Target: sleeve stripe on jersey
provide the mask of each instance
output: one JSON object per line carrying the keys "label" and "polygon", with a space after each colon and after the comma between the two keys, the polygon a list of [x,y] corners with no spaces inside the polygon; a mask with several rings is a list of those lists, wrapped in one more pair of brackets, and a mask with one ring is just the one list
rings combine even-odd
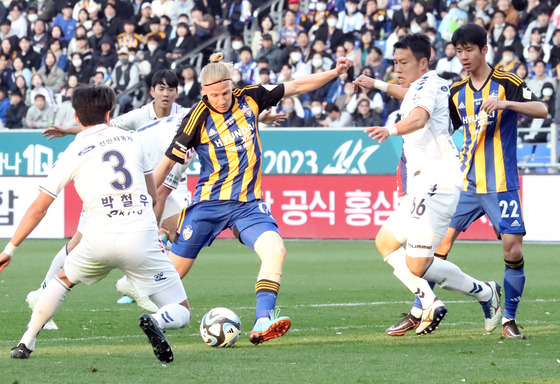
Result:
{"label": "sleeve stripe on jersey", "polygon": [[244,90],[254,89],[258,88],[258,85],[249,85],[251,86],[247,86],[241,89],[239,88],[237,88],[233,90],[233,94],[238,97],[242,94]]}
{"label": "sleeve stripe on jersey", "polygon": [[153,169],[148,170],[144,171],[144,175],[146,175],[152,173],[153,173]]}
{"label": "sleeve stripe on jersey", "polygon": [[523,80],[518,76],[517,75],[503,72],[497,72],[497,70],[494,74],[495,77],[497,78],[510,80],[511,81],[518,86],[520,86],[521,85]]}
{"label": "sleeve stripe on jersey", "polygon": [[464,84],[470,79],[468,78],[465,79],[459,82],[455,83],[451,86],[451,90],[452,89],[459,87]]}
{"label": "sleeve stripe on jersey", "polygon": [[190,135],[195,126],[198,119],[206,107],[204,103],[200,102],[190,117],[183,131],[188,135]]}
{"label": "sleeve stripe on jersey", "polygon": [[38,188],[40,191],[45,193],[50,196],[54,198],[57,198],[57,195],[51,192],[40,186]]}

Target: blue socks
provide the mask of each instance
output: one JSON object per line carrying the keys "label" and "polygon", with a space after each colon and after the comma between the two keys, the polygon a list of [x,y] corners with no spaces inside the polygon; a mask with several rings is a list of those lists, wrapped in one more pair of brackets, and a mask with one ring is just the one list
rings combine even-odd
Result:
{"label": "blue socks", "polygon": [[504,309],[504,318],[515,319],[518,306],[521,300],[525,283],[525,279],[524,268],[516,269],[512,269],[506,266],[504,276],[504,290],[505,294]]}
{"label": "blue socks", "polygon": [[255,286],[256,296],[256,305],[255,322],[260,318],[270,318],[270,311],[274,310],[276,304],[277,294],[279,290],[279,283],[269,280],[262,279],[257,282]]}

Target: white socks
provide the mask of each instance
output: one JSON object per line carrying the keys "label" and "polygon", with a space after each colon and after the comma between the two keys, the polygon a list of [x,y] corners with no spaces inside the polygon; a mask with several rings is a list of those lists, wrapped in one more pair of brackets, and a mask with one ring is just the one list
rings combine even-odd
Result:
{"label": "white socks", "polygon": [[403,247],[400,248],[388,255],[384,260],[394,268],[393,274],[414,294],[420,299],[423,308],[428,308],[434,301],[436,297],[426,280],[422,278],[418,277],[411,273],[406,263],[406,253]]}
{"label": "white socks", "polygon": [[185,307],[179,304],[169,304],[160,308],[156,313],[152,315],[155,320],[160,328],[164,330],[181,328],[187,326],[190,322],[190,314],[189,310]]}
{"label": "white socks", "polygon": [[434,257],[433,262],[424,273],[423,278],[427,280],[435,282],[445,289],[458,292],[475,297],[479,301],[486,301],[490,299],[492,294],[491,288],[483,282],[475,279],[461,271],[460,268],[451,262]]}
{"label": "white socks", "polygon": [[45,288],[52,278],[56,276],[64,266],[65,260],[67,256],[67,245],[64,245],[59,251],[56,255],[52,261],[48,271],[41,286],[43,288]]}
{"label": "white socks", "polygon": [[66,295],[70,290],[65,283],[61,281],[58,277],[54,277],[42,291],[36,303],[29,323],[28,324],[27,329],[20,342],[25,344],[29,350],[34,350],[37,335],[43,327],[46,322],[51,319],[64,299]]}

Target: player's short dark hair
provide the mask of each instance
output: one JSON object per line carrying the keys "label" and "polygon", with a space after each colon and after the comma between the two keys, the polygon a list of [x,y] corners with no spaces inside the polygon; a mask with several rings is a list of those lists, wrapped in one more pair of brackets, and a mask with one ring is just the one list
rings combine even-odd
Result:
{"label": "player's short dark hair", "polygon": [[462,45],[473,44],[477,46],[482,50],[483,47],[487,45],[487,32],[484,28],[477,24],[470,23],[460,27],[453,33],[451,41],[455,47]]}
{"label": "player's short dark hair", "polygon": [[158,85],[166,85],[171,88],[177,88],[179,83],[178,77],[174,71],[170,70],[158,70],[152,77],[151,83],[151,87],[155,88]]}
{"label": "player's short dark hair", "polygon": [[116,96],[113,90],[106,86],[78,86],[74,91],[72,97],[72,105],[82,126],[90,126],[105,123],[105,117],[107,112],[112,110],[116,102]]}
{"label": "player's short dark hair", "polygon": [[431,53],[431,44],[429,39],[426,35],[418,33],[414,33],[412,34],[408,34],[404,36],[398,41],[394,45],[394,49],[410,49],[418,62],[423,58],[430,59]]}

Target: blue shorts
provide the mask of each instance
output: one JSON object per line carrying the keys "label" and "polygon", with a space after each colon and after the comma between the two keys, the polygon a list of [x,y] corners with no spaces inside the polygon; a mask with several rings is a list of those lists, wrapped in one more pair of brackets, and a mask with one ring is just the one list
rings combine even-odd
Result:
{"label": "blue shorts", "polygon": [[480,194],[470,191],[461,191],[459,202],[456,211],[451,220],[449,227],[456,229],[460,231],[464,231],[476,220],[485,214],[487,215],[495,229],[501,234],[525,234],[525,228],[522,215],[522,209],[518,190],[495,193]]}
{"label": "blue shorts", "polygon": [[202,248],[211,245],[215,238],[226,228],[230,228],[236,237],[244,244],[254,250],[254,245],[259,236],[266,231],[273,231],[279,233],[277,225],[267,205],[261,199],[250,202],[231,201],[208,201],[198,202],[183,209],[178,222],[177,234],[170,251],[179,256],[191,259],[195,259]]}

